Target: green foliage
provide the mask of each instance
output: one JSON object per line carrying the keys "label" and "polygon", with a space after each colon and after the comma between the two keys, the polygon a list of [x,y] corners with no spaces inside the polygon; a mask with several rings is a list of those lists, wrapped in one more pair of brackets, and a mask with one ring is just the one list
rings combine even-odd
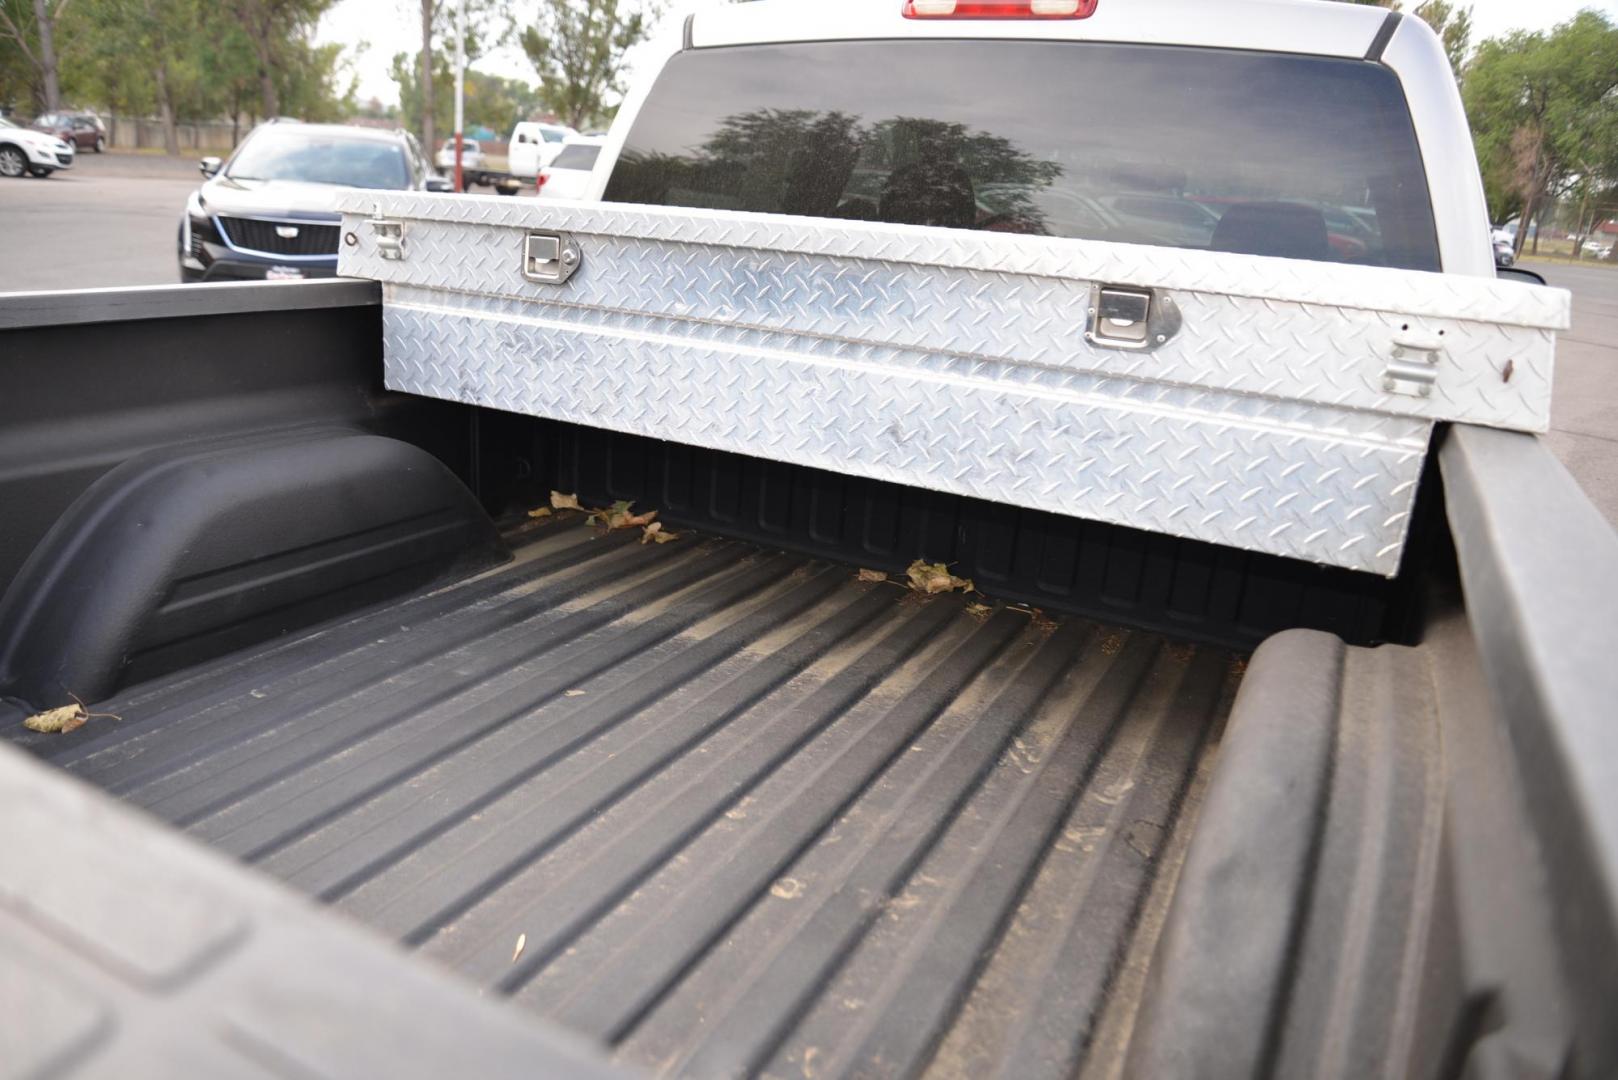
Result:
{"label": "green foliage", "polygon": [[520,29],[519,42],[540,76],[540,93],[546,105],[565,121],[580,130],[611,115],[607,98],[623,94],[622,67],[625,52],[648,37],[654,6],[642,0],[542,0],[535,24]]}
{"label": "green foliage", "polygon": [[[390,66],[390,76],[399,88],[400,107],[399,114],[402,126],[413,132],[424,133],[423,112],[424,96],[420,81],[421,70],[419,53],[395,53]],[[433,79],[435,91],[433,96],[434,132],[450,131],[453,120],[453,97],[451,60],[440,52],[434,52]],[[450,93],[440,92],[447,85],[451,87]],[[423,147],[430,153],[436,151],[435,147]]]}
{"label": "green foliage", "polygon": [[[314,45],[312,38],[319,18],[336,0],[83,0],[59,4],[56,38],[64,104],[77,107],[96,107],[119,113],[168,116],[171,121],[263,118],[272,99],[275,113],[315,120],[339,119],[353,111],[353,83],[341,45]],[[37,107],[40,96],[37,78],[27,77],[28,65],[10,62],[19,46],[0,33],[0,102]],[[9,9],[30,7],[33,0],[0,0]]]}
{"label": "green foliage", "polygon": [[[478,125],[488,126],[502,138],[506,137],[518,121],[532,116],[543,108],[539,92],[528,83],[477,72],[468,68],[465,78],[465,123],[468,128]],[[401,125],[412,131],[422,131],[422,96],[419,86],[419,54],[399,53],[393,57],[389,74],[399,88],[401,106],[397,115]],[[441,143],[453,129],[453,58],[445,52],[434,52],[435,105],[434,128]]]}
{"label": "green foliage", "polygon": [[1500,221],[1520,211],[1530,221],[1557,199],[1574,192],[1593,193],[1609,189],[1618,174],[1618,30],[1605,15],[1587,10],[1547,33],[1518,33],[1482,44],[1467,71],[1464,94],[1489,197],[1491,216]]}
{"label": "green foliage", "polygon": [[68,0],[0,0],[0,104],[24,107],[28,111],[58,107],[62,102],[51,100],[51,94],[58,91],[59,74],[60,20]]}

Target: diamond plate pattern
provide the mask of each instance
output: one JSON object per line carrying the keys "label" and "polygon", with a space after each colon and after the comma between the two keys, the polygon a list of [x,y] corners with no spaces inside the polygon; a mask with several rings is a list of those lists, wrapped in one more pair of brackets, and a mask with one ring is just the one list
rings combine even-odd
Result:
{"label": "diamond plate pattern", "polygon": [[953,372],[943,359],[898,366],[893,357],[845,343],[837,356],[790,352],[791,338],[715,341],[708,334],[535,317],[512,312],[510,302],[471,297],[454,307],[395,294],[383,309],[388,383],[394,389],[801,464],[1392,575],[1396,572],[1430,428],[1419,419],[1371,418],[1378,432],[1321,434],[1313,422],[1329,419],[1304,408],[1254,409],[1251,399],[1166,387],[1148,399],[1123,379],[1106,386],[1062,387]]}
{"label": "diamond plate pattern", "polygon": [[[385,281],[386,366],[392,388],[1080,516],[1387,575],[1396,573],[1433,421],[1444,418],[1540,431],[1548,421],[1554,328],[1566,322],[1566,294],[1479,280],[1083,242],[684,210],[352,192],[344,210],[404,220],[404,260],[382,260],[364,220],[348,216],[341,272]],[[1170,289],[1185,315],[1182,333],[1153,353],[1128,353],[1089,346],[1082,336],[1092,280]],[[529,284],[519,273],[523,236],[534,227],[569,232],[584,250],[584,264],[565,286]],[[1381,381],[1396,338],[1439,335],[1445,343],[1432,398],[1389,394]]]}
{"label": "diamond plate pattern", "polygon": [[1552,330],[1568,329],[1572,298],[1566,291],[1480,278],[1081,240],[682,208],[352,190],[339,194],[336,208],[343,213],[452,224],[478,224],[504,228],[538,228],[651,241],[918,264],[927,267],[1002,271],[1016,274],[1105,281],[1438,318],[1452,318]]}

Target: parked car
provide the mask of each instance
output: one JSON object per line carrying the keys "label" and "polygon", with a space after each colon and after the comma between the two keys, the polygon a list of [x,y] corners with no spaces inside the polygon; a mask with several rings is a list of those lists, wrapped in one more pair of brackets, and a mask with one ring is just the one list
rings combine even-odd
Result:
{"label": "parked car", "polygon": [[339,238],[338,215],[331,210],[334,193],[343,188],[445,191],[451,182],[432,174],[415,138],[408,133],[335,125],[309,125],[291,121],[274,121],[255,129],[225,164],[217,157],[202,158],[200,169],[206,181],[190,196],[179,226],[178,253],[181,281],[190,282],[230,279],[327,277],[335,275]]}
{"label": "parked car", "polygon": [[72,168],[75,158],[74,146],[51,134],[30,128],[21,127],[8,120],[0,119],[0,176],[12,178],[28,175],[45,177],[58,170]]}
{"label": "parked car", "polygon": [[1515,265],[1515,246],[1511,235],[1491,229],[1490,240],[1495,256],[1495,263],[1497,268],[1509,268]]}
{"label": "parked car", "polygon": [[557,200],[577,200],[586,198],[590,190],[592,171],[606,138],[598,136],[572,136],[567,139],[556,157],[536,178],[538,198]]}
{"label": "parked car", "polygon": [[31,126],[35,130],[46,132],[74,145],[77,150],[92,150],[97,153],[103,152],[107,144],[105,127],[99,117],[92,113],[84,112],[58,112],[46,114],[36,118]]}
{"label": "parked car", "polygon": [[1614,252],[1614,240],[1609,237],[1595,237],[1586,241],[1583,245],[1582,250],[1584,254],[1599,259],[1608,259]]}
{"label": "parked car", "polygon": [[1177,247],[1209,247],[1220,220],[1220,212],[1204,204],[1178,196],[1146,193],[1122,193],[1097,196],[1097,201],[1126,222],[1140,237],[1153,243]]}
{"label": "parked car", "polygon": [[[485,157],[481,144],[473,140],[464,140],[462,144],[461,165],[463,171],[482,168],[485,163]],[[438,152],[435,162],[440,170],[453,171],[456,165],[456,145],[453,137],[444,142]]]}
{"label": "parked car", "polygon": [[573,128],[557,124],[525,121],[515,124],[509,143],[508,156],[508,170],[511,175],[526,180],[536,180],[540,172],[558,156],[567,140],[579,134]]}

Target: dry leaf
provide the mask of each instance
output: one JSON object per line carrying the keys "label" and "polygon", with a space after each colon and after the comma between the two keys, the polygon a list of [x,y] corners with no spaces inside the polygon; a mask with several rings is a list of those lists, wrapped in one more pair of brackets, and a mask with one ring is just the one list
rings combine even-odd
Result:
{"label": "dry leaf", "polygon": [[541,507],[528,511],[527,517],[534,519],[545,518],[551,516],[553,512],[551,508],[547,507]]}
{"label": "dry leaf", "polygon": [[656,510],[637,515],[632,513],[633,503],[628,501],[618,501],[610,509],[590,511],[588,521],[609,530],[646,526],[652,523],[658,515]]}
{"label": "dry leaf", "polygon": [[584,696],[587,692],[580,689],[571,689],[564,692],[564,696],[569,698],[573,697]]}
{"label": "dry leaf", "polygon": [[77,703],[43,711],[24,719],[24,726],[30,730],[45,733],[53,733],[68,730],[67,725],[72,722],[75,728],[82,725],[86,718],[85,710]]}
{"label": "dry leaf", "polygon": [[879,583],[887,581],[888,577],[887,573],[879,571],[861,568],[858,573],[858,580],[862,582]]}
{"label": "dry leaf", "polygon": [[576,494],[564,494],[554,490],[550,494],[551,505],[553,509],[560,510],[568,509],[573,510],[583,510],[579,502]]}
{"label": "dry leaf", "polygon": [[122,719],[115,714],[90,712],[76,695],[69,694],[73,699],[73,704],[46,710],[25,719],[24,726],[30,730],[43,733],[56,733],[67,734],[83,726],[92,718]]}
{"label": "dry leaf", "polygon": [[911,589],[929,595],[933,595],[958,590],[969,592],[974,591],[974,583],[969,579],[962,579],[951,574],[947,566],[941,563],[928,564],[918,559],[909,566],[907,573]]}
{"label": "dry leaf", "polygon": [[666,531],[662,523],[658,522],[653,522],[643,527],[643,534],[640,541],[643,544],[654,542],[660,544],[671,542],[679,539],[679,534]]}
{"label": "dry leaf", "polygon": [[974,618],[985,619],[992,614],[993,609],[988,605],[974,602],[967,605],[965,609],[966,613]]}
{"label": "dry leaf", "polygon": [[526,933],[521,933],[517,939],[511,963],[515,963],[521,955],[524,950],[526,943]]}

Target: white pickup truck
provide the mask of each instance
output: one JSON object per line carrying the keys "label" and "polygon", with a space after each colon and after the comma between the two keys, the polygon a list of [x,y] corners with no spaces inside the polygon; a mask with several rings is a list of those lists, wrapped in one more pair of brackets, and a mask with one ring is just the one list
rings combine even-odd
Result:
{"label": "white pickup truck", "polygon": [[0,950],[0,1074],[69,1075],[892,1077],[1609,1077],[1618,1074],[1618,619],[1618,538],[1542,445],[1566,293],[1496,277],[1467,126],[1441,45],[1419,20],[1370,7],[1299,0],[764,0],[702,12],[679,24],[618,116],[583,202],[356,191],[343,206],[341,281],[0,296],[0,734]]}

